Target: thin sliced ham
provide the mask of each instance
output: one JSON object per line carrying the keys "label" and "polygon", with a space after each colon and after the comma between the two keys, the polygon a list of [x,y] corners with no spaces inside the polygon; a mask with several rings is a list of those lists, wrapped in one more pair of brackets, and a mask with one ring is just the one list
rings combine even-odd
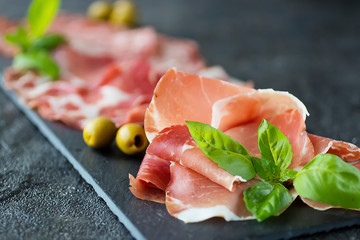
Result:
{"label": "thin sliced ham", "polygon": [[[218,128],[244,145],[252,156],[259,156],[257,130],[263,118],[276,126],[287,136],[292,147],[293,157],[290,168],[300,169],[306,164],[317,154],[325,152],[330,152],[338,155],[346,161],[353,161],[359,158],[359,148],[351,144],[311,135],[306,132],[305,119],[308,113],[305,107],[297,98],[286,92],[280,92],[272,90],[257,90],[213,79],[188,74],[172,69],[167,72],[158,83],[145,117],[145,128],[147,135],[151,142],[143,163],[148,167],[151,159],[148,155],[157,157],[171,162],[170,167],[162,170],[170,174],[170,179],[164,178],[163,182],[168,182],[166,189],[160,189],[165,196],[165,203],[170,214],[186,222],[201,221],[218,215],[228,220],[238,220],[250,217],[244,205],[235,200],[234,194],[242,199],[242,192],[247,187],[252,186],[254,180],[243,182],[237,181],[236,176],[223,174],[218,166],[205,156],[196,145],[189,134],[184,121],[188,120],[206,123]],[[143,182],[142,186],[156,186],[152,182],[153,175],[146,175],[146,179],[142,179],[142,174],[140,170],[136,179],[131,176],[130,189],[134,195],[146,200],[146,194],[142,194],[134,181]],[[320,208],[328,207],[314,202],[303,200],[310,206]],[[291,192],[294,200],[297,195],[292,187]],[[159,171],[155,165],[154,174]],[[146,169],[149,174],[153,169]],[[231,178],[231,181],[220,181]],[[353,166],[359,166],[357,161]]]}
{"label": "thin sliced ham", "polygon": [[261,157],[258,147],[258,137],[257,132],[263,117],[272,124],[278,127],[283,134],[287,136],[292,147],[293,157],[292,162],[289,168],[299,169],[308,163],[314,156],[314,148],[305,129],[305,123],[300,113],[295,109],[289,109],[279,114],[275,114],[272,116],[261,116],[251,122],[234,127],[224,132],[242,144],[249,152],[252,156]]}
{"label": "thin sliced ham", "polygon": [[309,134],[309,137],[314,146],[315,151],[315,155],[323,153],[330,153],[338,156],[343,159],[343,160],[348,162],[352,162],[356,161],[360,159],[360,149],[355,145],[351,143],[335,140],[311,134]]}
{"label": "thin sliced ham", "polygon": [[165,191],[170,180],[170,161],[155,156],[148,153],[146,154],[140,167],[136,180],[131,174],[129,175],[131,188],[130,189],[133,194],[140,199],[153,201],[163,203],[165,202]]}
{"label": "thin sliced ham", "polygon": [[[136,179],[141,181],[142,184],[147,186],[156,187],[164,191],[165,195],[165,188],[159,186],[159,185],[163,186],[168,184],[170,179],[168,178],[170,162],[175,162],[204,176],[205,176],[215,183],[230,191],[235,191],[235,184],[244,180],[238,176],[234,176],[226,171],[218,167],[218,165],[204,155],[191,136],[187,127],[183,125],[176,125],[163,129],[156,137],[148,148]],[[140,192],[135,190],[135,192],[131,186],[130,190],[134,193],[134,195],[142,199],[146,198]],[[158,164],[159,160],[164,161],[168,161],[168,166],[164,163]],[[158,179],[162,179],[160,184]]]}
{"label": "thin sliced ham", "polygon": [[221,99],[241,93],[248,93],[256,90],[246,87],[195,75],[191,75],[171,69],[160,80],[154,92],[152,102],[147,110],[145,120],[145,130],[148,138],[151,142],[155,135],[163,129],[172,125],[184,125],[184,120],[198,121],[211,124],[212,118],[212,107],[215,102]]}
{"label": "thin sliced ham", "polygon": [[169,214],[185,222],[199,222],[214,217],[222,217],[227,221],[254,219],[254,217],[247,209],[243,197],[243,192],[245,188],[250,187],[255,184],[259,180],[252,180],[237,187],[236,191],[232,192],[208,179],[202,175],[195,172],[176,163],[173,163],[170,168],[171,176],[171,181],[170,181],[166,191],[166,206]]}

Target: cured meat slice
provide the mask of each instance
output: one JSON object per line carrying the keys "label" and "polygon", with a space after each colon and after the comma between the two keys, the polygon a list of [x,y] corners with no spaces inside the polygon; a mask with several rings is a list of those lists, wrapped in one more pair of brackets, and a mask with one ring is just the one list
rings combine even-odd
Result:
{"label": "cured meat slice", "polygon": [[246,183],[240,183],[235,192],[231,192],[219,185],[211,181],[207,178],[199,174],[176,163],[173,163],[170,168],[171,176],[171,180],[166,191],[166,205],[167,209],[171,215],[185,222],[199,222],[214,217],[222,217],[227,221],[237,220],[254,219],[254,217],[247,209],[243,197],[243,191],[248,187],[250,187],[255,184],[258,180],[252,180]]}
{"label": "cured meat slice", "polygon": [[138,173],[136,180],[131,174],[129,175],[130,181],[130,191],[137,197],[144,200],[148,200],[163,203],[165,202],[165,191],[170,180],[170,161],[162,159],[151,154],[147,153],[144,158]]}
{"label": "cured meat slice", "polygon": [[345,161],[350,162],[356,161],[360,159],[360,150],[356,145],[346,142],[331,139],[311,134],[309,134],[309,137],[314,146],[315,151],[315,155],[323,153],[329,153],[337,155]]}
{"label": "cured meat slice", "polygon": [[[287,136],[292,147],[293,157],[292,162],[289,168],[295,168],[295,169],[305,166],[314,156],[314,148],[305,130],[305,123],[298,110],[293,109],[289,109],[280,114],[276,114],[272,116],[267,113],[269,115],[262,117],[272,124],[278,127],[283,134]],[[242,144],[249,152],[251,156],[261,157],[258,147],[258,129],[263,118],[261,117],[251,122],[232,128],[225,132],[228,135]]]}
{"label": "cured meat slice", "polygon": [[[209,124],[224,131],[236,126],[240,125],[259,118],[267,118],[280,113],[288,109],[297,109],[304,120],[308,113],[305,107],[299,100],[289,93],[283,92],[276,92],[272,90],[258,90],[217,80],[184,73],[171,69],[164,75],[155,89],[154,96],[145,116],[145,123],[147,136],[151,141],[156,134],[164,128],[173,125],[184,124],[185,120],[197,121]],[[179,92],[179,89],[187,90]]]}
{"label": "cured meat slice", "polygon": [[210,124],[212,120],[212,107],[215,102],[221,99],[241,93],[248,93],[256,90],[244,86],[236,85],[226,82],[188,74],[171,69],[161,78],[154,92],[154,96],[145,116],[145,130],[150,141],[154,138],[157,133],[163,129],[172,125],[183,125],[185,120],[199,121],[201,122]]}
{"label": "cured meat slice", "polygon": [[[26,103],[33,108],[37,108],[40,114],[45,118],[52,120],[59,120],[69,125],[79,129],[83,128],[87,121],[97,116],[101,115],[110,118],[119,126],[127,122],[134,122],[143,123],[145,109],[150,101],[152,96],[151,92],[155,85],[150,79],[151,75],[149,63],[143,59],[133,60],[116,64],[120,70],[107,81],[107,84],[98,84],[104,81],[103,78],[108,77],[109,68],[112,68],[111,60],[101,57],[98,58],[85,56],[68,47],[63,47],[58,49],[54,53],[55,59],[59,59],[58,61],[61,67],[62,74],[60,79],[54,82],[50,82],[45,78],[39,76],[32,72],[22,73],[9,68],[5,71],[4,78],[6,87],[17,92],[22,101]],[[139,87],[133,89],[133,79]]]}
{"label": "cured meat slice", "polygon": [[[147,185],[151,184],[163,190],[156,182],[162,177],[162,182],[167,184],[170,180],[167,176],[169,170],[161,164],[157,167],[157,163],[160,159],[178,163],[185,167],[193,170],[206,177],[212,181],[222,186],[230,191],[235,191],[235,183],[242,181],[242,178],[238,176],[234,176],[226,171],[218,167],[219,166],[207,157],[196,144],[189,132],[188,127],[181,125],[175,125],[168,128],[163,129],[157,136],[149,147],[142,163],[136,179],[140,179]],[[147,167],[151,165],[151,170]],[[156,176],[154,181],[154,176]]]}

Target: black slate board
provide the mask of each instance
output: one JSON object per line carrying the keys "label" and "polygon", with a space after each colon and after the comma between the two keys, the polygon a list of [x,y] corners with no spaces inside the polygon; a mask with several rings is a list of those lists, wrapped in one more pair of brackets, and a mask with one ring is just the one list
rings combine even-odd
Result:
{"label": "black slate board", "polygon": [[[360,131],[357,122],[359,116],[358,71],[351,67],[353,63],[358,63],[359,59],[351,47],[358,43],[356,32],[357,15],[355,11],[357,6],[349,7],[339,4],[301,4],[285,1],[273,1],[269,4],[262,3],[261,7],[247,6],[259,19],[244,12],[238,16],[247,16],[242,19],[237,17],[238,5],[232,2],[233,7],[225,7],[220,4],[207,8],[208,12],[202,13],[190,10],[194,14],[203,14],[209,24],[216,29],[217,34],[204,41],[208,34],[206,25],[199,23],[203,28],[199,30],[196,24],[191,24],[194,18],[182,19],[182,23],[172,21],[180,11],[173,12],[173,17],[164,23],[160,15],[145,16],[164,32],[177,35],[198,38],[206,56],[210,61],[222,64],[237,76],[247,76],[253,78],[260,87],[272,87],[290,90],[306,102],[313,117],[309,123],[310,129],[316,129],[316,133],[349,141],[354,137],[354,142],[358,141],[356,137]],[[120,153],[114,146],[106,151],[98,152],[86,147],[82,142],[80,133],[57,123],[52,123],[38,117],[38,115],[19,104],[15,96],[7,92],[10,97],[39,128],[42,133],[65,155],[85,179],[89,182],[136,238],[160,239],[207,238],[286,238],[360,223],[360,216],[358,212],[336,209],[319,212],[308,207],[298,201],[280,217],[270,219],[260,224],[255,221],[225,223],[222,219],[215,219],[196,224],[184,224],[168,215],[163,205],[135,199],[128,190],[128,173],[136,174],[141,157],[134,159],[128,158]],[[218,36],[232,33],[232,29],[221,26],[220,15],[233,17],[238,21],[231,26],[241,31],[232,35],[234,39],[224,40]],[[161,9],[177,9],[178,2],[161,5]],[[159,5],[142,3],[154,14]],[[326,59],[341,59],[335,66]],[[339,73],[348,72],[345,78]],[[215,41],[219,48],[212,48]],[[243,55],[237,56],[237,51]],[[291,81],[293,77],[298,81]]]}
{"label": "black slate board", "polygon": [[72,129],[60,123],[50,121],[43,119],[36,113],[19,102],[17,97],[13,92],[5,90],[2,86],[4,92],[25,114],[39,129],[42,134],[63,154],[80,174],[105,201],[111,210],[128,229],[133,236],[138,239],[207,239],[212,238],[216,239],[225,237],[231,239],[249,238],[254,239],[273,239],[294,237],[303,234],[309,234],[321,231],[326,231],[336,228],[360,224],[360,212],[340,209],[333,209],[322,212],[309,208],[298,199],[282,216],[271,218],[261,223],[252,220],[240,222],[232,222],[228,223],[221,219],[212,219],[204,222],[192,224],[186,224],[172,217],[168,214],[164,205],[140,200],[135,198],[128,189],[129,183],[128,174],[136,175],[143,155],[132,157],[122,154],[114,144],[110,147],[101,151],[92,149],[86,146],[82,139],[82,135],[80,131]]}
{"label": "black slate board", "polygon": [[63,154],[86,181],[91,184],[99,196],[103,198],[111,210],[128,229],[133,236],[138,239],[207,239],[211,238],[218,239],[222,238],[233,239],[268,239],[289,238],[305,234],[309,234],[321,231],[326,231],[336,228],[355,225],[360,223],[360,212],[340,209],[333,209],[322,212],[308,207],[298,199],[285,213],[278,217],[273,217],[261,223],[252,220],[240,222],[226,222],[221,219],[212,219],[204,222],[192,224],[186,224],[172,217],[168,214],[164,205],[137,199],[132,195],[128,188],[129,184],[128,173],[136,175],[141,162],[142,155],[131,157],[121,154],[115,145],[100,151],[91,149],[83,143],[81,131],[71,129],[60,123],[53,122],[43,119],[35,112],[20,103],[15,94],[2,88],[6,94],[25,114],[39,129],[42,134]]}

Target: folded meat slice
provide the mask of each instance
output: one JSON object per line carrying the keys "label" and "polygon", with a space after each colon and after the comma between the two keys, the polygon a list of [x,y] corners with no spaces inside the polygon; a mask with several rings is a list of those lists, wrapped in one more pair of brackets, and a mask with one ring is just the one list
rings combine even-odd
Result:
{"label": "folded meat slice", "polygon": [[246,93],[254,91],[254,89],[217,80],[199,76],[188,74],[171,69],[161,78],[154,92],[154,95],[145,116],[145,130],[148,138],[151,142],[155,135],[163,129],[172,125],[183,125],[185,120],[199,121],[210,124],[212,120],[212,107],[215,102],[221,99],[241,93]]}
{"label": "folded meat slice", "polygon": [[[285,136],[287,136],[292,147],[293,157],[291,164],[288,168],[293,168],[297,169],[302,167],[308,163],[314,156],[314,148],[305,129],[305,123],[300,113],[294,109],[289,109],[279,114],[269,115],[263,117],[270,123],[278,127]],[[224,132],[242,144],[249,152],[251,156],[261,157],[258,146],[258,129],[262,120],[262,116],[248,123],[232,128]]]}
{"label": "folded meat slice", "polygon": [[344,160],[345,161],[349,162],[353,162],[359,160],[360,160],[360,149],[355,145],[351,143],[336,140],[311,134],[309,134],[309,137],[314,146],[315,151],[315,155],[323,153],[330,153],[338,156]]}
{"label": "folded meat slice", "polygon": [[[20,99],[31,107],[36,108],[43,117],[50,120],[58,120],[81,130],[89,120],[100,115],[110,118],[119,126],[128,122],[136,122],[142,124],[146,107],[151,100],[152,90],[155,86],[156,82],[151,79],[151,67],[149,62],[143,59],[135,59],[116,64],[118,71],[109,76],[109,72],[113,67],[113,60],[102,57],[91,57],[76,52],[71,48],[67,46],[58,49],[53,53],[60,66],[61,72],[61,77],[56,81],[52,82],[30,71],[25,73],[19,72],[9,67],[4,74],[4,83],[7,88],[13,90],[18,93]],[[134,88],[134,82],[139,86]],[[105,80],[106,84],[102,84]]]}
{"label": "folded meat slice", "polygon": [[144,200],[148,200],[163,203],[165,202],[165,191],[167,187],[170,180],[170,161],[162,159],[151,154],[147,153],[144,158],[137,175],[136,179],[129,173],[130,183],[130,190],[136,197]]}
{"label": "folded meat slice", "polygon": [[171,176],[171,180],[166,190],[166,206],[169,214],[185,222],[199,222],[214,217],[222,217],[227,221],[237,220],[254,219],[254,217],[247,209],[243,197],[243,192],[246,188],[254,185],[259,180],[252,180],[248,182],[239,184],[235,191],[231,192],[200,174],[197,173],[176,163],[172,163],[170,168]]}
{"label": "folded meat slice", "polygon": [[[158,162],[162,161],[175,162],[202,175],[207,177],[208,179],[230,191],[235,191],[235,184],[242,181],[241,177],[233,175],[222,169],[215,163],[206,156],[196,144],[189,132],[188,128],[183,125],[174,125],[161,131],[152,142],[148,148],[146,154],[142,163],[136,179],[142,181],[142,185],[154,186],[162,190],[165,190],[160,185],[162,186],[170,180],[168,176],[169,167],[166,168],[165,163],[161,162],[159,165]],[[146,198],[147,193],[142,194],[138,191],[133,191],[134,186],[130,182],[130,190],[137,196],[142,199]],[[163,183],[158,184],[159,180]]]}
{"label": "folded meat slice", "polygon": [[150,142],[158,132],[167,127],[173,125],[183,125],[185,120],[197,121],[209,124],[224,131],[237,126],[247,123],[256,119],[269,118],[286,110],[291,109],[297,109],[304,121],[308,113],[304,105],[296,98],[292,95],[286,92],[280,92],[269,89],[267,90],[257,90],[243,86],[204,77],[188,74],[171,69],[161,78],[154,92],[154,96],[145,116],[145,129]]}

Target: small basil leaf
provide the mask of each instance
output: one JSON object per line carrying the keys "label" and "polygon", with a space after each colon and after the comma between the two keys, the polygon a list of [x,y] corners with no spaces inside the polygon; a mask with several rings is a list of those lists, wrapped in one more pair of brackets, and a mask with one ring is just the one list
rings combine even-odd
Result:
{"label": "small basil leaf", "polygon": [[271,216],[277,216],[287,208],[291,204],[293,200],[291,195],[289,191],[282,184],[278,183],[273,184],[266,182],[259,182],[251,188],[247,188],[244,192],[244,200],[248,210],[255,215],[258,221],[262,221]]}
{"label": "small basil leaf", "polygon": [[287,169],[282,172],[281,172],[279,181],[282,182],[283,182],[294,179],[294,178],[298,172],[293,169]]}
{"label": "small basil leaf", "polygon": [[275,163],[269,160],[265,159],[260,159],[255,157],[251,157],[255,169],[259,177],[266,181],[273,182],[278,180],[280,176],[280,171],[279,167],[276,166]]}
{"label": "small basil leaf", "polygon": [[51,50],[55,48],[61,44],[65,42],[65,38],[63,36],[59,35],[46,35],[36,39],[33,43],[32,48],[35,49],[39,50],[42,49],[47,50]]}
{"label": "small basil leaf", "polygon": [[36,37],[40,37],[46,30],[52,21],[52,20],[55,16],[58,10],[60,4],[60,0],[33,0],[29,8],[28,15],[28,20],[30,29],[32,36]]}
{"label": "small basil leaf", "polygon": [[9,33],[5,35],[5,40],[12,44],[19,46],[22,52],[26,51],[29,47],[30,45],[30,41],[28,36],[26,32],[23,27],[18,27],[16,31],[12,33]]}
{"label": "small basil leaf", "polygon": [[291,146],[287,137],[275,126],[269,123],[264,119],[263,120],[258,130],[258,142],[260,153],[262,158],[270,160],[274,162],[280,169],[280,171],[284,171],[290,164],[293,156],[291,149]]}
{"label": "small basil leaf", "polygon": [[316,201],[318,201],[335,206],[339,206],[346,208],[360,209],[360,171],[355,167],[343,161],[342,159],[335,155],[329,154],[319,154],[301,169],[296,176],[294,180],[294,185],[295,189],[300,196]]}
{"label": "small basil leaf", "polygon": [[49,76],[52,80],[58,78],[59,74],[59,69],[57,65],[48,53],[44,51],[33,51],[35,52],[30,52],[19,54],[14,57],[13,64],[14,68],[18,70],[36,70],[40,72],[41,74]]}
{"label": "small basil leaf", "polygon": [[220,168],[224,169],[231,174],[238,176],[246,180],[249,180],[253,178],[256,174],[254,168],[250,159],[250,156],[239,154],[229,151],[218,149],[213,150],[208,152],[208,157],[211,159],[216,163],[217,163]]}
{"label": "small basil leaf", "polygon": [[194,139],[197,144],[206,156],[216,163],[222,168],[231,174],[239,176],[247,180],[249,180],[255,176],[256,174],[249,154],[245,147],[241,145],[241,144],[219,130],[210,126],[210,125],[202,123],[189,121],[185,121],[189,129],[190,133]]}

